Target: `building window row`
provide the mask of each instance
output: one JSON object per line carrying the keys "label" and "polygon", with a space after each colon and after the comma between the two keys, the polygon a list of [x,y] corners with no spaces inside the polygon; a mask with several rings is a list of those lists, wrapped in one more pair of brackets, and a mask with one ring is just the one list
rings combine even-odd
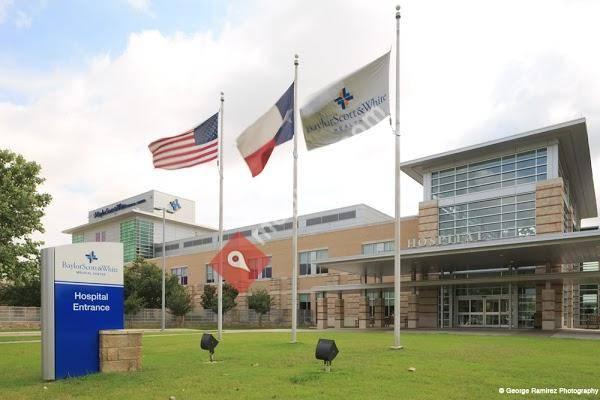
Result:
{"label": "building window row", "polygon": [[443,207],[439,207],[439,236],[445,237],[450,236],[456,236],[458,241],[475,240],[487,240],[519,236],[535,235],[535,192],[498,198]]}
{"label": "building window row", "polygon": [[327,223],[335,222],[350,219],[356,218],[356,210],[349,211],[322,216],[316,217],[311,218],[306,220],[306,226],[310,226]]}
{"label": "building window row", "polygon": [[[249,258],[247,261],[247,265],[250,270],[251,278],[256,280],[271,279],[272,277],[272,262],[271,264],[272,257],[267,255],[267,263],[263,269],[259,273],[258,269],[258,265],[262,264],[264,261],[257,258]],[[210,264],[206,264],[206,283],[215,283],[217,279],[217,275],[218,265]],[[259,264],[259,260],[261,261]]]}
{"label": "building window row", "polygon": [[431,179],[431,191],[433,199],[451,197],[471,193],[545,180],[547,179],[547,148],[540,149],[517,153],[480,162],[468,164],[454,168],[432,172]]}
{"label": "building window row", "polygon": [[383,253],[393,252],[395,247],[394,245],[394,241],[382,241],[384,242],[379,242],[364,244],[362,246],[362,255],[375,255]]}

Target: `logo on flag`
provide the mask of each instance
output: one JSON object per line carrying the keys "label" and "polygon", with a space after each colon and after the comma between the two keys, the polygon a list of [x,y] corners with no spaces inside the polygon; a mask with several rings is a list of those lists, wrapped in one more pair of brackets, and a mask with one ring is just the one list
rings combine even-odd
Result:
{"label": "logo on flag", "polygon": [[[368,130],[389,115],[389,52],[362,68],[326,87],[314,95],[300,111],[307,149],[310,150],[331,144]],[[352,88],[352,92],[347,88]]]}
{"label": "logo on flag", "polygon": [[261,250],[238,232],[234,234],[219,253],[212,259],[211,263],[212,269],[218,273],[222,270],[222,278],[234,287],[241,293],[246,292],[250,286],[261,274],[264,268],[270,264],[270,257],[266,256]]}
{"label": "logo on flag", "polygon": [[343,110],[345,110],[347,105],[349,104],[349,101],[353,99],[353,97],[348,90],[344,87],[340,92],[339,96],[334,100],[341,108]]}

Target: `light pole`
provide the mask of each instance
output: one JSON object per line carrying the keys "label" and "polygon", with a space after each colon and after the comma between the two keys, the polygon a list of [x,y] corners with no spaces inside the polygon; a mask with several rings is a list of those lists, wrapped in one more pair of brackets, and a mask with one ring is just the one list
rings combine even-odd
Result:
{"label": "light pole", "polygon": [[161,312],[161,331],[165,331],[165,326],[166,310],[165,312],[166,304],[165,274],[166,264],[166,255],[165,246],[166,238],[165,234],[166,220],[166,213],[174,214],[174,211],[168,210],[163,207],[154,207],[154,210],[162,211],[162,268],[162,277]]}

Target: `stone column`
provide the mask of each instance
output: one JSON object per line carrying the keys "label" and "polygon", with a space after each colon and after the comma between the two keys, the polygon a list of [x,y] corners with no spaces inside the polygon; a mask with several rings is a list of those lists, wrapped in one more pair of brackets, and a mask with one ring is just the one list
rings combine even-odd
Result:
{"label": "stone column", "polygon": [[344,327],[344,300],[340,298],[337,298],[335,302],[335,320],[334,327],[339,329]]}
{"label": "stone column", "polygon": [[121,330],[103,330],[99,331],[99,348],[100,372],[124,372],[141,370],[142,366],[142,340],[143,330],[129,330],[123,329]]}
{"label": "stone column", "polygon": [[332,292],[326,294],[327,310],[327,327],[335,327],[336,307],[336,301],[337,301],[339,297],[338,293]]}
{"label": "stone column", "polygon": [[366,329],[368,326],[368,300],[366,296],[362,295],[361,295],[359,299],[359,307],[358,311],[359,325],[359,329]]}
{"label": "stone column", "polygon": [[410,293],[408,296],[408,328],[417,328],[418,324],[418,314],[417,310],[418,304],[418,297],[416,293]]}
{"label": "stone column", "polygon": [[377,328],[381,328],[384,326],[383,321],[383,299],[381,298],[377,298],[375,299],[374,300],[374,327]]}
{"label": "stone column", "polygon": [[542,330],[553,330],[556,328],[555,317],[555,290],[550,288],[550,285],[547,285],[546,288],[542,289]]}
{"label": "stone column", "polygon": [[327,318],[327,303],[326,298],[322,297],[321,297],[317,299],[316,306],[317,329],[325,329],[328,327]]}

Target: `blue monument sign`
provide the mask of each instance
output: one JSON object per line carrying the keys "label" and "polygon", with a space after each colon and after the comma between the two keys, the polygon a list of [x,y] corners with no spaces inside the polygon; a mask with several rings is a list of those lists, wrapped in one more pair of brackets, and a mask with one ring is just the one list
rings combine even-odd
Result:
{"label": "blue monument sign", "polygon": [[123,247],[122,243],[88,242],[43,249],[42,254],[42,369],[44,380],[53,380],[99,372],[99,330],[108,329],[122,329],[124,325],[123,302],[124,298],[123,277]]}

